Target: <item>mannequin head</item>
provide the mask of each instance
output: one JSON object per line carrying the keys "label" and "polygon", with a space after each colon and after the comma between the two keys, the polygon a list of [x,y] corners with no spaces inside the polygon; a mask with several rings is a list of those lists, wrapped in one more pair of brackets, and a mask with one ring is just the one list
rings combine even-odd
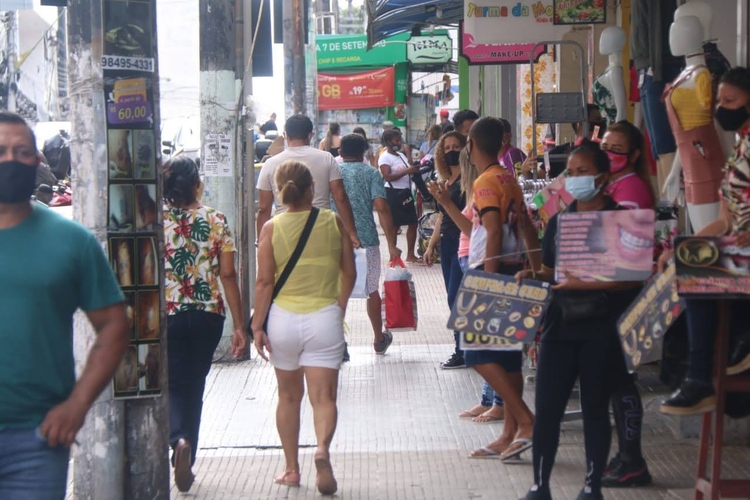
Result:
{"label": "mannequin head", "polygon": [[711,27],[713,16],[713,11],[709,3],[701,0],[694,0],[677,8],[674,15],[675,20],[681,17],[690,16],[698,17],[703,27],[703,42],[707,41],[711,39]]}
{"label": "mannequin head", "polygon": [[703,53],[703,27],[699,19],[694,16],[683,16],[676,19],[671,26],[669,39],[671,52],[675,56],[689,56]]}
{"label": "mannequin head", "polygon": [[608,55],[621,53],[626,41],[626,33],[622,28],[613,26],[603,30],[600,37],[599,52],[603,55]]}

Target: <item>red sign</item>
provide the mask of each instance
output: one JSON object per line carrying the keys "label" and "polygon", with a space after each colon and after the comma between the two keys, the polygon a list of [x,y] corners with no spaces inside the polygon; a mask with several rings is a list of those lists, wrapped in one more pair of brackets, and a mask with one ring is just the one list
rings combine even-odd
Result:
{"label": "red sign", "polygon": [[393,67],[383,69],[353,74],[342,75],[318,73],[318,83],[319,99],[318,106],[320,110],[338,110],[379,108],[393,106],[395,102],[395,71]]}

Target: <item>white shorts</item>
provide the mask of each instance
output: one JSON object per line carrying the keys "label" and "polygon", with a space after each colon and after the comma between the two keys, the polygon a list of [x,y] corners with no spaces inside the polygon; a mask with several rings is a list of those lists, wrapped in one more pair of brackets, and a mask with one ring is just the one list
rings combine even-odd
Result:
{"label": "white shorts", "polygon": [[269,359],[275,368],[292,372],[302,367],[319,367],[340,370],[345,347],[342,312],[340,306],[336,303],[315,312],[306,314],[297,314],[289,312],[274,304],[270,307],[267,331],[271,348]]}
{"label": "white shorts", "polygon": [[367,273],[365,284],[365,292],[368,296],[373,293],[378,291],[381,271],[381,261],[380,246],[373,246],[371,247],[366,247]]}

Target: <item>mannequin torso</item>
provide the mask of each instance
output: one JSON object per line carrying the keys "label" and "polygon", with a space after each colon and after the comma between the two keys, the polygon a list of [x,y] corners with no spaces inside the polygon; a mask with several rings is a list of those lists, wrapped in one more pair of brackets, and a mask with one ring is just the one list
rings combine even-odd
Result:
{"label": "mannequin torso", "polygon": [[712,123],[713,119],[713,90],[711,75],[705,63],[705,57],[701,55],[686,57],[687,66],[673,83],[669,86],[667,90],[671,105],[675,110],[683,130],[691,130]]}
{"label": "mannequin torso", "polygon": [[627,119],[627,106],[622,59],[622,52],[626,39],[625,31],[618,27],[608,27],[602,33],[600,39],[600,54],[609,56],[609,63],[607,69],[593,82],[592,91],[594,100],[600,110],[601,114],[610,124]]}

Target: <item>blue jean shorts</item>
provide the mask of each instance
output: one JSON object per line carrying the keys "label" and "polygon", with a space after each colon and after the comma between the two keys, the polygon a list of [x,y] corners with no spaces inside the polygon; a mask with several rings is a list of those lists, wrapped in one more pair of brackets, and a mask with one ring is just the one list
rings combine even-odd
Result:
{"label": "blue jean shorts", "polygon": [[508,374],[522,371],[522,357],[523,355],[521,351],[505,351],[483,350],[464,350],[464,356],[466,367],[472,367],[484,364],[499,364]]}

